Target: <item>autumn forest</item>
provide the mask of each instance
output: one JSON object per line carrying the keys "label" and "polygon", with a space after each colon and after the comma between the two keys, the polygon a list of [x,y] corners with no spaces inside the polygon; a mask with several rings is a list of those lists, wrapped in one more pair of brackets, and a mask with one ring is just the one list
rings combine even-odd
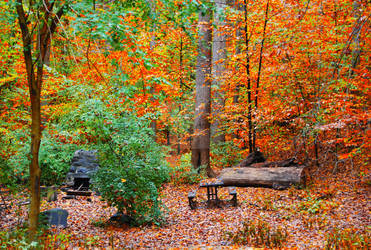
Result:
{"label": "autumn forest", "polygon": [[369,112],[370,98],[370,23],[371,7],[368,1],[359,0],[58,0],[0,0],[0,249],[52,249],[193,248],[210,249],[250,247],[269,249],[369,249],[371,236],[370,155],[371,117]]}

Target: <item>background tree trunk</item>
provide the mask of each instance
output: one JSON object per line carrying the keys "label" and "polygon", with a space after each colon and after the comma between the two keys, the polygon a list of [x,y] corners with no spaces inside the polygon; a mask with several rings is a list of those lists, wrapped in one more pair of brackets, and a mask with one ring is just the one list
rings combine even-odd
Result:
{"label": "background tree trunk", "polygon": [[245,38],[246,52],[245,50],[246,58],[246,73],[247,81],[248,101],[248,137],[249,153],[252,153],[254,150],[252,140],[253,129],[252,112],[252,100],[251,93],[252,89],[251,87],[250,66],[249,45],[248,29],[247,26],[248,25],[247,20],[247,0],[244,0],[244,17],[245,21],[244,32]]}
{"label": "background tree trunk", "polygon": [[226,44],[227,36],[224,30],[226,24],[224,14],[225,16],[225,9],[227,2],[226,0],[220,0],[215,2],[214,23],[213,35],[212,48],[212,86],[216,87],[215,94],[213,100],[213,118],[214,120],[211,126],[211,137],[215,143],[222,142],[225,140],[224,135],[221,128],[221,115],[223,111],[224,105],[223,92],[219,89],[223,85],[224,79],[225,66],[226,54]]}
{"label": "background tree trunk", "polygon": [[211,74],[211,34],[210,13],[210,9],[206,10],[200,10],[198,23],[199,29],[199,37],[196,76],[196,98],[195,107],[194,130],[194,137],[192,141],[192,164],[194,168],[199,169],[201,165],[206,167],[207,176],[212,177],[215,175],[210,166],[210,124],[209,119],[211,108],[211,82],[210,78]]}
{"label": "background tree trunk", "polygon": [[[257,111],[258,107],[258,100],[260,84],[260,79],[262,66],[263,54],[264,45],[266,30],[267,25],[269,18],[268,20],[269,4],[269,0],[267,0],[266,8],[265,13],[265,17],[263,29],[263,33],[261,43],[259,59],[258,70],[258,74],[256,83],[255,96],[255,111]],[[256,147],[256,129],[254,129],[253,134],[253,148],[255,151]]]}

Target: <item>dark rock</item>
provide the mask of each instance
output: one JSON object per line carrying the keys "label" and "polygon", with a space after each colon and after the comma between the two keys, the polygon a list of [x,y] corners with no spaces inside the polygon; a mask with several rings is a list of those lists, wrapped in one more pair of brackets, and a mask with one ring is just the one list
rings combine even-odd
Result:
{"label": "dark rock", "polygon": [[74,172],[72,173],[76,172],[77,168],[77,167],[72,165],[70,168],[69,172]]}
{"label": "dark rock", "polygon": [[79,169],[75,172],[79,173],[83,173],[86,174],[88,171],[86,168],[82,167],[78,168]]}
{"label": "dark rock", "polygon": [[97,151],[95,150],[89,151],[81,150],[77,150],[74,154],[74,155],[71,162],[71,166],[69,172],[67,173],[66,180],[66,184],[69,186],[74,186],[75,178],[89,178],[90,180],[91,175],[92,175],[98,171],[99,167],[98,160],[96,155]]}
{"label": "dark rock", "polygon": [[68,211],[58,208],[54,208],[40,213],[40,216],[42,224],[45,224],[50,226],[54,226],[66,228],[67,227],[67,223]]}
{"label": "dark rock", "polygon": [[67,195],[62,198],[63,199],[75,199],[76,198],[75,195]]}
{"label": "dark rock", "polygon": [[112,216],[111,216],[109,220],[115,222],[117,222],[121,224],[131,224],[133,221],[133,219],[129,216],[120,212],[117,212],[117,213]]}

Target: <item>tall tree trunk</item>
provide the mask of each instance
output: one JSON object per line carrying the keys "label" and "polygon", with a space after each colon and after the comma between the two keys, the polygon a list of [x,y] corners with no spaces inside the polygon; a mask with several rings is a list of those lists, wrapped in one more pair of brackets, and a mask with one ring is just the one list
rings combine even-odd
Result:
{"label": "tall tree trunk", "polygon": [[[22,0],[17,0],[16,10],[22,35],[24,57],[26,68],[31,106],[31,142],[30,157],[31,161],[29,166],[30,178],[31,202],[29,212],[29,236],[32,241],[35,237],[38,225],[38,220],[40,209],[40,186],[41,170],[39,166],[39,153],[41,138],[42,127],[41,120],[41,101],[40,103],[43,77],[43,68],[51,42],[51,36],[56,29],[58,21],[63,14],[64,6],[61,7],[54,17],[51,14],[54,6],[54,2],[44,1],[44,5],[40,6],[35,10],[38,14],[38,20],[33,24],[33,28],[38,27],[38,31],[34,53],[36,58],[34,60],[32,56],[33,53],[32,48],[33,41],[27,25],[28,21],[27,16],[24,11]],[[37,65],[37,74],[35,75],[34,65]],[[35,6],[29,6],[30,9]]]}
{"label": "tall tree trunk", "polygon": [[244,13],[245,25],[244,29],[245,33],[245,38],[246,52],[245,50],[246,56],[246,73],[247,81],[248,101],[248,137],[249,153],[252,153],[254,150],[252,140],[253,129],[252,118],[252,101],[251,94],[252,88],[251,88],[250,67],[249,46],[249,39],[247,29],[247,0],[244,0]]}
{"label": "tall tree trunk", "polygon": [[[239,28],[236,29],[235,37],[236,36],[235,54],[236,56],[239,55],[241,52],[241,43],[243,39],[242,35],[243,31],[243,29],[239,27],[239,23],[243,21],[239,19],[235,25]],[[239,82],[235,88],[235,90],[233,98],[233,104],[236,105],[239,103],[240,89],[244,86]],[[234,7],[240,14],[243,10],[243,5],[239,3],[239,1],[238,0],[234,0],[232,4],[233,4]],[[233,134],[234,138],[238,139],[240,139],[238,130],[237,132]],[[236,121],[235,122],[240,124],[242,123],[242,119],[240,118]],[[239,70],[239,66],[235,66],[237,72]]]}
{"label": "tall tree trunk", "polygon": [[[150,52],[152,53],[156,45],[156,42],[155,31],[152,31],[152,34],[150,44]],[[154,118],[151,122],[150,126],[152,129],[154,133],[154,137],[156,140],[157,134],[157,124],[155,119]],[[156,13],[155,2],[149,1],[150,9],[151,7],[151,12]],[[154,101],[154,87],[155,86],[151,85],[150,90],[151,97],[151,101]],[[154,24],[153,30],[157,29],[156,28],[156,24]]]}
{"label": "tall tree trunk", "polygon": [[[352,56],[351,67],[349,71],[349,78],[352,78],[354,74],[354,69],[356,68],[360,61],[361,48],[360,45],[360,40],[361,26],[358,26],[355,32],[354,39],[355,48],[356,49],[352,50]],[[361,11],[360,8],[360,0],[357,0],[353,2],[353,14],[355,19],[359,19]]]}
{"label": "tall tree trunk", "polygon": [[221,115],[223,111],[224,105],[223,93],[221,92],[220,88],[223,84],[224,80],[225,67],[226,53],[226,43],[227,37],[224,30],[226,23],[224,20],[225,9],[227,2],[226,0],[220,0],[215,2],[214,23],[213,35],[212,48],[212,86],[216,87],[215,95],[213,99],[213,111],[214,121],[211,126],[211,135],[214,142],[223,142],[225,139],[221,129]]}
{"label": "tall tree trunk", "polygon": [[194,137],[192,141],[192,164],[195,169],[199,169],[201,165],[206,167],[206,172],[209,177],[213,177],[215,175],[210,166],[210,124],[209,119],[211,108],[211,82],[210,78],[211,72],[211,34],[210,13],[210,9],[205,10],[200,10],[198,23],[199,31],[198,54],[197,58],[196,81],[196,98],[195,107],[194,130]]}
{"label": "tall tree trunk", "polygon": [[[264,22],[263,33],[261,43],[260,53],[259,58],[258,73],[256,85],[255,94],[255,108],[257,111],[258,105],[258,99],[260,83],[260,79],[262,66],[263,53],[265,37],[266,32],[266,28],[268,21],[269,4],[269,0],[267,0],[266,8],[265,13],[265,18]],[[256,146],[256,129],[254,129],[253,134],[253,147],[255,150]]]}

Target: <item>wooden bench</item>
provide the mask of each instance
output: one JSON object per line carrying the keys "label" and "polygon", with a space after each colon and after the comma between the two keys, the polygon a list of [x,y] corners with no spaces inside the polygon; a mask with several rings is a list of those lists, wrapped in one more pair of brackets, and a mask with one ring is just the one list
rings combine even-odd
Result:
{"label": "wooden bench", "polygon": [[191,209],[195,209],[196,207],[196,201],[193,199],[195,199],[197,190],[192,190],[194,191],[190,191],[188,194],[188,197],[189,205]]}
{"label": "wooden bench", "polygon": [[232,196],[232,199],[231,199],[233,206],[237,207],[237,194],[236,187],[233,186],[228,188],[229,194],[230,195]]}
{"label": "wooden bench", "polygon": [[[209,206],[212,203],[216,203],[217,206],[220,206],[220,201],[218,197],[218,188],[223,187],[228,187],[229,195],[233,196],[232,197],[230,201],[231,201],[233,206],[237,207],[237,193],[236,188],[237,187],[224,185],[224,183],[220,181],[216,181],[218,182],[209,183],[205,183],[201,182],[199,186],[201,188],[206,188],[207,190],[207,202]],[[196,203],[195,199],[197,190],[193,190],[188,193],[188,197],[189,205],[191,209],[195,209],[196,207]]]}

